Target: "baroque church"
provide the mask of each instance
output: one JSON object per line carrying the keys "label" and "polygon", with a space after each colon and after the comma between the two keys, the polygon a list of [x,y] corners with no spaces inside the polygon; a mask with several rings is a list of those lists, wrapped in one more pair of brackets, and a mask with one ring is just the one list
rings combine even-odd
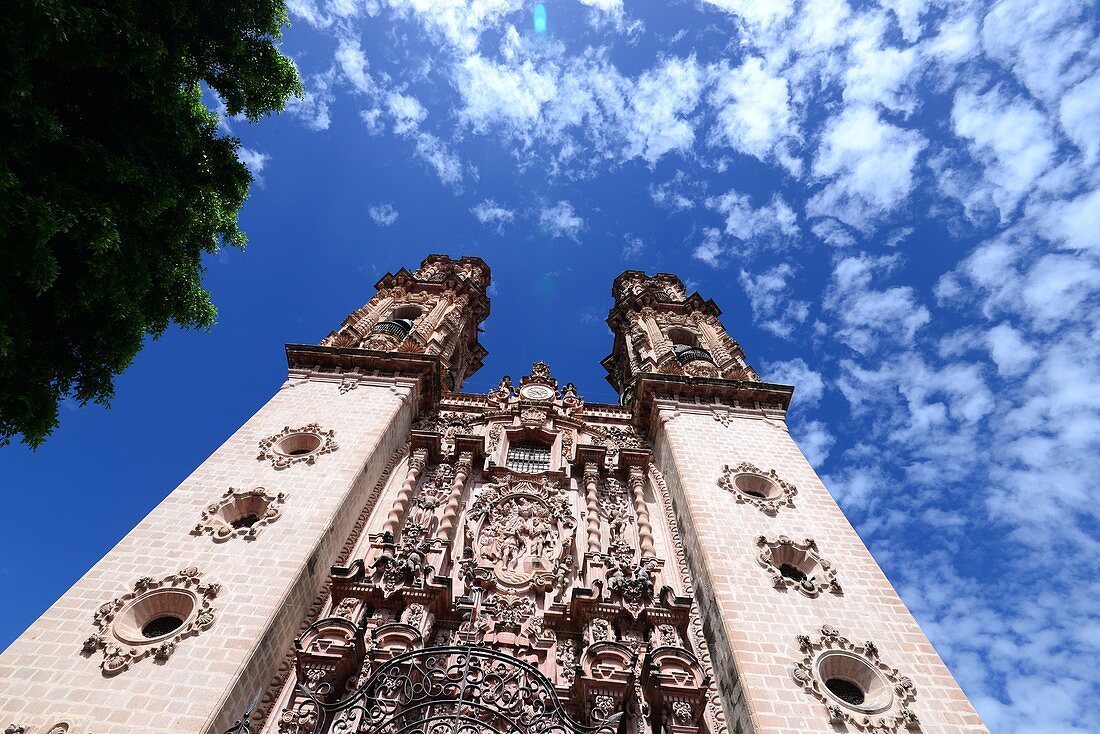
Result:
{"label": "baroque church", "polygon": [[618,405],[591,403],[546,361],[482,394],[461,391],[487,354],[477,337],[489,310],[490,269],[479,258],[431,255],[418,268],[385,275],[372,299],[317,345],[287,344],[288,378],[279,391],[0,656],[0,726],[5,734],[244,734],[974,734],[987,731],[947,668],[793,440],[784,422],[793,387],[763,382],[719,321],[720,309],[671,275],[626,271],[612,283],[612,349],[602,364],[621,399]]}

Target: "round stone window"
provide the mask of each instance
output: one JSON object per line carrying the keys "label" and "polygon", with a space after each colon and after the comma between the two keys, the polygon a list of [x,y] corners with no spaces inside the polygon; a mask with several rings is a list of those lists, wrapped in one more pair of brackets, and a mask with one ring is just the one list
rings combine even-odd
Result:
{"label": "round stone window", "polygon": [[298,457],[305,456],[318,450],[322,444],[322,438],[316,434],[310,433],[294,433],[279,440],[274,447],[277,452],[285,456]]}
{"label": "round stone window", "polygon": [[893,702],[893,695],[890,684],[879,670],[862,657],[842,650],[827,650],[817,657],[815,674],[822,682],[827,693],[831,698],[845,706],[863,713],[872,714],[887,710]]}
{"label": "round stone window", "polygon": [[739,474],[734,477],[733,483],[736,490],[753,498],[764,500],[773,500],[781,497],[782,491],[778,484],[766,477],[756,474]]}
{"label": "round stone window", "polygon": [[194,615],[199,605],[198,598],[189,589],[165,588],[155,590],[137,597],[128,603],[115,618],[111,630],[120,640],[129,644],[147,644],[172,635]]}

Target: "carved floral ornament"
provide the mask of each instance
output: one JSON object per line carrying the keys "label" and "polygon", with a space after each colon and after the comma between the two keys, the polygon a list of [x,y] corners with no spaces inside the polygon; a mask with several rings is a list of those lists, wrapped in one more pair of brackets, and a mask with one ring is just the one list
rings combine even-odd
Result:
{"label": "carved floral ornament", "polygon": [[760,550],[756,560],[772,577],[775,588],[795,589],[807,597],[814,598],[824,591],[840,594],[842,589],[836,577],[836,573],[829,561],[820,556],[816,542],[812,539],[797,541],[783,535],[773,539],[763,536],[756,537],[756,543]]}
{"label": "carved floral ornament", "polygon": [[270,460],[274,469],[280,470],[299,463],[313,464],[318,456],[336,451],[339,447],[334,438],[335,430],[324,430],[315,422],[299,428],[284,427],[281,431],[260,441],[257,461]]}
{"label": "carved floral ornament", "polygon": [[194,567],[188,567],[175,574],[156,579],[147,576],[136,580],[132,591],[101,606],[92,619],[98,631],[86,639],[82,651],[90,656],[101,649],[104,655],[101,665],[104,675],[112,676],[128,668],[139,660],[151,656],[160,661],[167,660],[181,641],[211,627],[216,619],[211,601],[220,593],[221,584],[200,582],[200,570]]}
{"label": "carved floral ornament", "polygon": [[835,628],[825,624],[816,640],[806,635],[799,635],[797,639],[803,656],[791,671],[792,679],[808,693],[823,703],[830,723],[851,726],[860,731],[882,734],[897,732],[903,729],[920,730],[918,716],[909,708],[917,695],[913,681],[879,660],[877,647],[873,642],[855,643],[840,635]]}
{"label": "carved floral ornament", "polygon": [[751,505],[770,515],[775,515],[781,507],[794,507],[793,499],[798,490],[791,484],[779,478],[774,470],[764,471],[750,463],[743,462],[731,468],[728,464],[723,469],[722,474],[717,481],[718,485],[729,492],[739,503]]}
{"label": "carved floral ornament", "polygon": [[258,486],[250,489],[229,488],[218,501],[209,505],[202,511],[199,523],[192,529],[192,535],[210,534],[215,542],[222,542],[235,537],[241,537],[247,540],[254,540],[263,529],[280,518],[286,498],[284,493],[270,493],[263,487]]}

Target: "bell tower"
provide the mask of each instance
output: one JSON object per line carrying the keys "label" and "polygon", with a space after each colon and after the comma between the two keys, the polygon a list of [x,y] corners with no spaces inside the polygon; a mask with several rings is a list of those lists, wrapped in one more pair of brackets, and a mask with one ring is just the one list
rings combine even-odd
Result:
{"label": "bell tower", "polygon": [[788,431],[785,419],[794,387],[763,382],[719,321],[719,307],[697,294],[688,295],[677,276],[626,271],[613,282],[614,303],[607,321],[614,334],[613,352],[602,362],[637,430],[652,445],[652,475],[660,490],[667,492],[682,539],[681,549],[694,580],[694,592],[731,733],[940,732],[986,732],[981,720]]}
{"label": "bell tower", "polygon": [[444,255],[429,255],[414,273],[402,267],[396,274],[386,274],[376,285],[377,293],[366,305],[349,315],[340,328],[322,341],[321,346],[389,353],[385,360],[413,363],[422,355],[439,363],[439,384],[445,392],[458,391],[463,381],[479,369],[487,353],[478,340],[479,325],[489,314],[489,302],[485,292],[490,282],[490,268],[479,258],[466,256],[455,261]]}

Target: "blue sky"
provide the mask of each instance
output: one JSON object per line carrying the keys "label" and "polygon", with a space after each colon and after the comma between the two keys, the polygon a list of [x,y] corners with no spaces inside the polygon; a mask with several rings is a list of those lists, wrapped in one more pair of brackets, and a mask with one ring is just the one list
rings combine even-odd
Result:
{"label": "blue sky", "polygon": [[483,341],[492,354],[465,389],[478,392],[544,358],[591,401],[616,401],[598,363],[612,345],[604,320],[613,277],[625,268],[674,272],[724,309],[724,323],[765,378],[797,384],[791,429],[994,732],[1100,731],[1098,578],[1100,442],[1100,54],[1096,2],[883,0],[744,0],[627,4],[614,0],[547,3],[549,31],[537,36],[531,29],[532,4],[502,0],[291,0],[292,22],[284,44],[304,75],[308,94],[282,115],[254,125],[226,119],[258,181],[241,217],[251,245],[211,258],[206,281],[221,311],[211,334],[174,331],[151,343],[119,381],[113,409],[66,407],[61,428],[37,454],[18,446],[0,452],[6,511],[0,519],[0,646],[5,646],[267,399],[285,377],[284,342],[316,343],[371,295],[377,277],[432,252],[482,256],[493,268],[493,309]]}

